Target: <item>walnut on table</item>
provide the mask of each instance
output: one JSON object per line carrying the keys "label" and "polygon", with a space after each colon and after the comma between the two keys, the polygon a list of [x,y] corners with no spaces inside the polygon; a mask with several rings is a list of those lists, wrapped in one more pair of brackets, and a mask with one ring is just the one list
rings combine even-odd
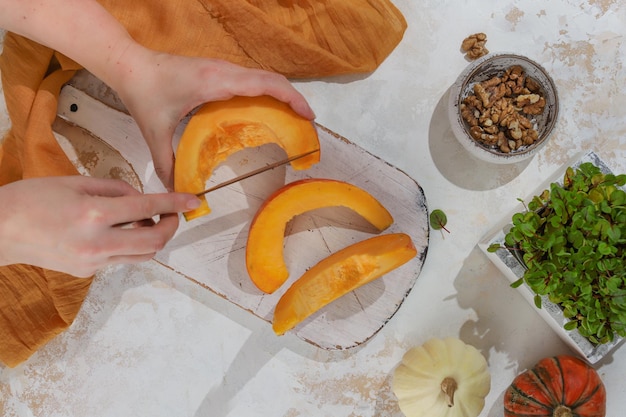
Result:
{"label": "walnut on table", "polygon": [[522,67],[518,65],[514,65],[505,70],[503,74],[499,74],[485,81],[477,83],[473,86],[473,93],[464,99],[460,106],[461,116],[468,124],[471,137],[475,140],[489,147],[495,147],[506,154],[525,146],[532,145],[538,138],[538,133],[528,116],[538,115],[542,113],[546,104],[539,85],[532,78],[527,77]]}
{"label": "walnut on table", "polygon": [[462,51],[466,53],[466,57],[471,60],[476,59],[489,53],[489,52],[485,46],[487,39],[486,33],[476,33],[469,36],[463,40],[461,47]]}

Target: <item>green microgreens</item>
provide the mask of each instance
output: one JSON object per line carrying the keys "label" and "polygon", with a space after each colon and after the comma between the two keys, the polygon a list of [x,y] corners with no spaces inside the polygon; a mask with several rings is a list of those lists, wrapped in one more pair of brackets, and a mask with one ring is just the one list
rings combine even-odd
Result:
{"label": "green microgreens", "polygon": [[550,189],[535,197],[525,207],[525,211],[514,214],[512,218],[512,227],[505,236],[505,245],[493,244],[487,249],[491,252],[504,249],[518,252],[527,268],[522,278],[510,285],[517,287],[525,283],[534,291],[536,307],[541,307],[541,296],[548,296],[549,300],[560,306],[569,322],[564,326],[567,330],[578,329],[579,333],[593,343],[600,344],[612,341],[616,335],[626,337],[626,193],[622,188],[626,182],[626,175],[603,174],[598,167],[589,162],[581,164],[576,170],[567,168],[562,184],[551,183]]}

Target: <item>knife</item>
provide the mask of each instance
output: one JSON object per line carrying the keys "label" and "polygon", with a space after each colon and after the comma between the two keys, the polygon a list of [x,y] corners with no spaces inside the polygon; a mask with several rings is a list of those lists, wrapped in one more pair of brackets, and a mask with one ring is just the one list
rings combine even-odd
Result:
{"label": "knife", "polygon": [[320,149],[317,149],[310,151],[287,158],[257,169],[229,180],[207,189],[201,192],[195,194],[198,198],[208,193],[227,186],[240,181],[267,171],[271,170],[275,168],[289,163],[294,160],[299,159],[314,153],[320,151]]}

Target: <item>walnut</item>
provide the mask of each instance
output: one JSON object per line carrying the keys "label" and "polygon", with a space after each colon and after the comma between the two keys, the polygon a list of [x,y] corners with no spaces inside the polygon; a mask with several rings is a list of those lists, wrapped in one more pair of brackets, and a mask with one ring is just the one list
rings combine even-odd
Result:
{"label": "walnut", "polygon": [[504,98],[498,102],[498,107],[494,109],[498,115],[499,125],[503,127],[507,127],[511,122],[517,118],[518,113],[516,109],[512,104],[509,99]]}
{"label": "walnut", "polygon": [[510,67],[505,71],[505,76],[512,80],[516,80],[520,77],[522,77],[524,73],[523,68],[519,65],[514,65]]}
{"label": "walnut", "polygon": [[524,130],[528,130],[532,129],[532,122],[527,118],[520,113],[517,113],[518,117],[517,118],[520,125]]}
{"label": "walnut", "polygon": [[483,110],[483,106],[481,100],[480,100],[474,95],[470,95],[464,100],[464,104],[466,104],[474,113],[476,118]]}
{"label": "walnut", "polygon": [[531,115],[538,115],[542,113],[545,107],[545,100],[543,97],[539,97],[538,101],[534,103],[529,104],[523,107],[522,110],[525,113]]}
{"label": "walnut", "polygon": [[475,114],[475,108],[472,106],[465,103],[461,103],[460,107],[461,117],[467,122],[470,127],[478,125],[479,121],[478,117]]}
{"label": "walnut", "polygon": [[522,107],[537,103],[541,97],[537,94],[521,94],[515,98],[515,100],[517,107]]}
{"label": "walnut", "polygon": [[[546,103],[538,83],[526,75],[522,67],[517,64],[508,68],[504,72],[472,86],[473,94],[468,95],[460,104],[461,116],[470,127],[470,134],[472,138],[486,146],[498,148],[501,152],[509,153],[533,144],[539,136],[530,117],[541,114],[545,107]],[[468,38],[466,45],[475,45],[479,38]]]}
{"label": "walnut", "polygon": [[482,84],[480,83],[476,83],[478,84],[475,84],[473,89],[475,94],[480,100],[483,107],[489,107],[490,99],[489,94]]}
{"label": "walnut", "polygon": [[540,91],[541,89],[540,85],[534,80],[531,78],[529,78],[526,83],[526,87],[527,87],[529,91],[535,93]]}
{"label": "walnut", "polygon": [[[520,124],[518,119],[517,118],[513,120],[507,125],[509,136],[514,139],[521,139],[522,137],[522,132]],[[514,149],[514,145],[512,148]]]}
{"label": "walnut", "polygon": [[[475,84],[474,89],[475,94],[480,100],[484,108],[491,108],[493,104],[503,97],[506,93],[506,86],[499,82],[499,79],[495,78],[483,83],[479,83]],[[498,81],[498,83],[494,83],[493,80]]]}
{"label": "walnut", "polygon": [[461,47],[462,51],[466,53],[466,57],[471,60],[476,59],[489,53],[485,46],[487,39],[486,34],[482,33],[476,33],[469,36],[463,40]]}
{"label": "walnut", "polygon": [[496,144],[500,150],[501,151],[505,153],[509,153],[511,150],[508,145],[509,141],[505,138],[504,134],[498,135],[498,139]]}
{"label": "walnut", "polygon": [[495,87],[501,84],[502,83],[502,79],[499,77],[496,76],[482,83],[480,84],[482,84],[484,88],[488,88]]}
{"label": "walnut", "polygon": [[483,133],[483,129],[479,126],[475,125],[477,126],[472,126],[470,129],[470,134],[474,139],[479,140],[480,140]]}
{"label": "walnut", "polygon": [[498,132],[499,134],[499,130],[498,126],[494,125],[489,125],[491,126],[484,127],[483,130],[487,133],[493,135],[497,135]]}
{"label": "walnut", "polygon": [[537,130],[533,129],[525,130],[525,134],[522,139],[523,139],[523,145],[529,145],[533,143],[538,139],[538,134]]}

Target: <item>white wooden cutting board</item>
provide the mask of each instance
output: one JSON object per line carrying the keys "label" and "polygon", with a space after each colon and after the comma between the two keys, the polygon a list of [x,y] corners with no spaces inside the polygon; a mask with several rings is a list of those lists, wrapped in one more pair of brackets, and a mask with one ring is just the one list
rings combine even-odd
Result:
{"label": "white wooden cutting board", "polygon": [[[263,294],[250,282],[245,265],[245,249],[249,224],[260,204],[274,191],[285,184],[303,178],[331,178],[346,181],[365,189],[379,200],[391,212],[395,223],[383,233],[402,232],[410,234],[419,254],[407,264],[341,298],[308,319],[292,331],[303,340],[326,349],[346,349],[362,344],[378,332],[400,307],[419,275],[428,249],[429,228],[427,207],[424,193],[418,183],[396,168],[322,126],[317,125],[322,154],[320,163],[306,171],[293,171],[289,166],[281,167],[211,193],[207,197],[213,211],[210,215],[188,222],[183,219],[176,235],[155,259],[180,274],[271,323],[274,306],[285,289],[306,270],[332,253],[348,245],[373,236],[378,232],[348,208],[325,208],[297,216],[288,225],[285,240],[285,258],[290,274],[289,281],[272,295]],[[154,171],[148,148],[132,118],[71,86],[65,86],[61,92],[58,115],[66,121],[91,133],[79,139],[90,137],[100,138],[119,152],[139,178],[143,191],[148,193],[165,191]],[[215,171],[207,186],[218,183],[285,157],[284,151],[275,145],[264,145],[257,148],[246,149],[233,155]],[[174,141],[175,146],[187,119],[181,123]],[[62,135],[73,135],[70,129],[63,129]]]}

